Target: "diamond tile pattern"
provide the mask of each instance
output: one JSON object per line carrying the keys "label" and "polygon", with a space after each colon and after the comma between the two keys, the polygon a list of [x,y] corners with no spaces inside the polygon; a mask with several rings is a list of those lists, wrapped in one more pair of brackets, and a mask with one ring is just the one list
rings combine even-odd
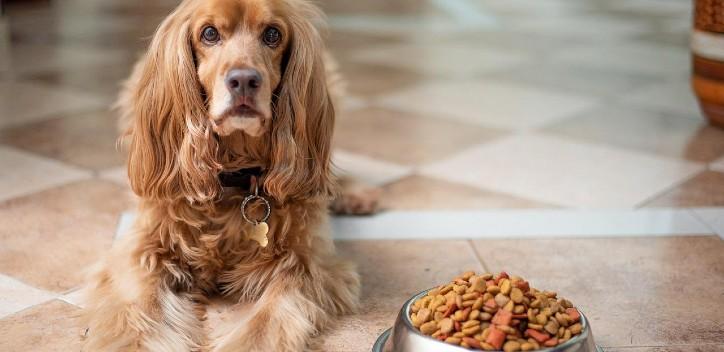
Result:
{"label": "diamond tile pattern", "polygon": [[457,151],[476,144],[493,139],[501,135],[501,131],[493,129],[469,125],[453,120],[440,119],[430,116],[387,109],[375,108],[354,110],[344,115],[338,122],[339,129],[335,135],[335,145],[345,150],[373,157],[377,159],[392,161],[404,165],[417,165],[446,158]]}
{"label": "diamond tile pattern", "polygon": [[[724,131],[705,124],[689,88],[690,56],[688,47],[692,2],[672,0],[543,0],[372,0],[366,1],[320,0],[320,5],[329,15],[328,48],[345,77],[348,95],[339,105],[333,158],[339,173],[382,188],[381,206],[391,210],[550,208],[606,208],[671,207],[702,221],[714,233],[724,236],[721,207],[724,203]],[[123,150],[115,149],[115,114],[109,110],[119,86],[162,19],[177,5],[178,0],[9,1],[0,23],[0,351],[80,351],[83,327],[77,325],[83,273],[111,244],[119,216],[135,204],[127,182]],[[317,341],[321,351],[368,351],[377,335],[392,324],[399,305],[411,294],[445,280],[464,269],[507,270],[528,276],[537,286],[555,288],[581,304],[593,319],[597,338],[606,351],[724,351],[722,297],[722,241],[714,236],[679,238],[624,238],[533,240],[348,241],[337,244],[342,255],[357,262],[363,281],[361,313],[343,318]]]}
{"label": "diamond tile pattern", "polygon": [[567,137],[582,142],[596,142],[603,145],[611,145],[638,151],[645,151],[653,154],[701,162],[710,162],[724,153],[724,130],[710,126],[700,119],[690,119],[679,113],[665,113],[614,104],[584,112],[569,119],[548,126],[544,131],[553,134]]}
{"label": "diamond tile pattern", "polygon": [[90,177],[90,172],[64,164],[58,161],[38,157],[31,154],[7,147],[0,146],[0,159],[3,163],[3,166],[0,170],[0,200],[9,199],[73,181]]}
{"label": "diamond tile pattern", "polygon": [[535,134],[520,134],[469,149],[446,160],[430,164],[421,171],[427,175],[440,175],[449,170],[467,170],[460,173],[448,174],[447,178],[463,183],[520,196],[526,196],[543,202],[572,207],[633,207],[668,186],[684,180],[703,170],[704,166],[700,164],[628,151],[606,146],[571,142],[561,139]]}
{"label": "diamond tile pattern", "polygon": [[428,83],[394,93],[380,99],[379,103],[382,105],[418,113],[433,114],[437,117],[453,119],[472,124],[503,129],[522,130],[535,128],[572,115],[592,106],[595,99],[573,94],[552,92],[503,82],[486,80],[482,82]]}
{"label": "diamond tile pattern", "polygon": [[6,82],[0,81],[0,127],[20,124],[44,119],[60,112],[76,112],[96,108],[109,107],[103,101],[86,93],[81,93],[70,90],[58,90],[42,84],[23,82]]}
{"label": "diamond tile pattern", "polygon": [[29,286],[11,277],[0,274],[0,318],[32,306],[54,298],[52,294]]}

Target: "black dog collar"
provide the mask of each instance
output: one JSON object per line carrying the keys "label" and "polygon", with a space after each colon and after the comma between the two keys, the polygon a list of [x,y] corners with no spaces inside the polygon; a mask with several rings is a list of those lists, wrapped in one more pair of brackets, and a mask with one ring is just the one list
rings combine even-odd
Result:
{"label": "black dog collar", "polygon": [[219,174],[219,181],[223,187],[230,187],[239,188],[245,190],[251,190],[253,178],[260,179],[263,173],[262,167],[254,167],[252,168],[247,168],[229,172],[223,172]]}

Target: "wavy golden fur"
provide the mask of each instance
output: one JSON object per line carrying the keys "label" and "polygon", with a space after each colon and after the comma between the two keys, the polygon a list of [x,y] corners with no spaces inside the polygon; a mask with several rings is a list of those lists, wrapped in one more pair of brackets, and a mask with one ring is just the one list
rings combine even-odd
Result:
{"label": "wavy golden fur", "polygon": [[[336,187],[330,168],[330,146],[335,116],[325,71],[324,50],[318,26],[322,18],[318,9],[303,0],[185,0],[159,27],[145,56],[140,60],[120,97],[122,119],[128,121],[130,146],[128,169],[131,187],[141,200],[133,230],[116,243],[90,280],[85,320],[89,329],[84,351],[302,351],[331,317],[353,311],[358,302],[359,278],[351,264],[338,258],[326,229],[328,202]],[[254,133],[219,124],[209,109],[219,98],[217,73],[238,64],[256,66],[270,87],[261,87],[259,98],[267,88],[268,101],[255,101],[259,114],[252,117],[233,117],[238,124],[256,123]],[[247,191],[221,188],[218,172],[257,166],[264,168],[263,191],[273,204],[269,225],[269,244],[265,249],[247,238],[250,227],[240,216],[240,204]],[[212,296],[222,296],[252,307],[246,319],[236,322],[228,333],[213,339],[205,320],[206,301]],[[257,36],[255,31],[271,17],[282,29],[284,40],[278,48],[248,44]],[[226,45],[204,46],[198,42],[200,21],[217,21]],[[236,55],[230,55],[232,39],[248,43],[234,48]],[[262,209],[252,209],[258,216]]]}

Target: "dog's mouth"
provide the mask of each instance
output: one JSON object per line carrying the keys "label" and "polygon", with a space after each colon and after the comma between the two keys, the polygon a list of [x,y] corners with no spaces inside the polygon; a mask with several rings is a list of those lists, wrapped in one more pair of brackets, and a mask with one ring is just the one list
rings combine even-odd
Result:
{"label": "dog's mouth", "polygon": [[250,104],[242,103],[231,108],[226,115],[236,117],[246,118],[250,118],[257,117],[261,115],[255,107]]}
{"label": "dog's mouth", "polygon": [[246,98],[236,99],[233,105],[229,107],[220,115],[212,118],[212,126],[217,135],[229,135],[235,131],[243,131],[247,134],[253,136],[257,136],[263,133],[266,129],[267,119],[264,110],[259,108],[254,99]]}
{"label": "dog's mouth", "polygon": [[219,126],[229,119],[235,118],[246,119],[259,118],[263,117],[262,113],[255,107],[253,103],[246,102],[242,102],[228,108],[222,115],[213,119],[215,125]]}

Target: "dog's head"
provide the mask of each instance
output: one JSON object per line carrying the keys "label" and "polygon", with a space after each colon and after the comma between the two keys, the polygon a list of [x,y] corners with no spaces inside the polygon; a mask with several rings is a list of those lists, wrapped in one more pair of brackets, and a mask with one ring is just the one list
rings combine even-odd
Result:
{"label": "dog's head", "polygon": [[331,179],[329,168],[330,143],[334,120],[334,114],[325,79],[322,42],[316,24],[322,21],[319,10],[303,0],[186,0],[160,25],[144,58],[137,68],[137,80],[130,89],[129,109],[133,119],[129,167],[131,186],[142,197],[157,199],[185,198],[191,201],[203,202],[215,199],[221,190],[217,177],[222,168],[221,154],[228,155],[219,139],[236,134],[243,134],[246,141],[257,145],[258,155],[245,157],[265,164],[267,171],[264,180],[265,191],[281,202],[291,198],[301,198],[331,193]]}

